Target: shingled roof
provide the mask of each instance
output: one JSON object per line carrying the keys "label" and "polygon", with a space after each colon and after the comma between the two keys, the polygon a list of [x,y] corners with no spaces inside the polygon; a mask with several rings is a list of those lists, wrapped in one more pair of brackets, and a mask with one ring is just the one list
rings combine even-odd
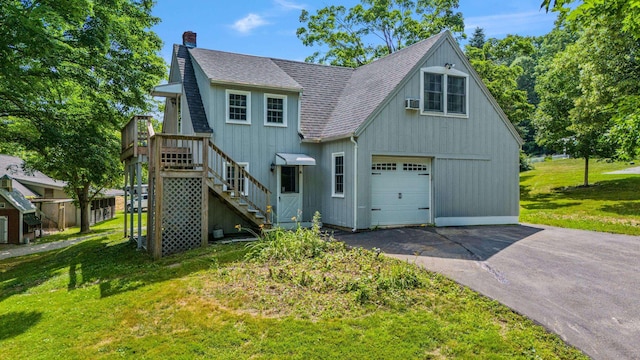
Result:
{"label": "shingled roof", "polygon": [[226,84],[233,84],[255,86],[266,88],[292,90],[296,91],[303,90],[301,86],[275,63],[272,59],[268,58],[211,50],[196,48],[192,48],[190,52],[194,59],[200,66],[207,76],[211,81]]}
{"label": "shingled roof", "polygon": [[443,34],[438,34],[370,63],[360,67],[355,70],[341,94],[340,99],[322,133],[322,138],[332,138],[354,133],[387,98],[407,75],[420,65],[420,61]]}
{"label": "shingled roof", "polygon": [[189,110],[194,132],[199,133],[211,133],[212,131],[208,123],[198,86],[190,55],[187,47],[180,45],[174,45],[174,51],[178,65],[183,86],[186,96],[187,103]]}
{"label": "shingled roof", "polygon": [[36,207],[19,192],[18,190],[14,189],[11,191],[6,190],[8,189],[0,188],[0,196],[10,203],[13,207],[22,213],[36,212]]}
{"label": "shingled roof", "polygon": [[65,182],[55,180],[39,171],[25,171],[23,168],[23,160],[17,157],[8,155],[0,154],[0,176],[7,175],[19,183],[14,182],[14,187],[21,192],[24,196],[29,197],[40,196],[28,189],[21,184],[23,182],[29,184],[39,185],[44,187],[58,189],[62,190],[66,184]]}
{"label": "shingled roof", "polygon": [[[378,109],[409,73],[414,70],[432,47],[445,33],[441,33],[356,69],[322,65],[294,61],[246,55],[196,48],[187,50],[212,83],[245,85],[253,87],[302,91],[301,110],[301,132],[306,139],[322,141],[326,139],[350,136]],[[188,99],[197,95],[185,86]],[[175,45],[182,51],[187,49],[183,46]]]}
{"label": "shingled roof", "polygon": [[301,132],[306,138],[313,139],[320,139],[324,128],[330,121],[331,115],[337,104],[351,76],[355,70],[352,68],[339,67],[284,60],[273,59],[274,63],[276,64],[299,83],[302,85],[303,90],[301,104]]}

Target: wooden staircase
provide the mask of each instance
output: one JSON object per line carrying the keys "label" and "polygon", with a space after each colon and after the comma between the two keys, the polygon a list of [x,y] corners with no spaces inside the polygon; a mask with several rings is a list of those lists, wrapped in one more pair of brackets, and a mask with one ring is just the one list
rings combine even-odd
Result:
{"label": "wooden staircase", "polygon": [[[122,129],[122,144],[121,159],[129,169],[135,165],[138,182],[140,181],[141,163],[148,162],[149,188],[146,246],[142,245],[156,258],[206,244],[208,240],[208,197],[211,193],[220,199],[231,210],[258,228],[270,228],[272,224],[272,214],[270,202],[271,194],[268,189],[210,140],[210,136],[155,133],[147,116],[136,116]],[[138,232],[140,240],[141,226],[139,216]],[[131,234],[133,235],[133,215],[131,221]],[[125,213],[125,237],[127,219]]]}
{"label": "wooden staircase", "polygon": [[166,134],[154,134],[152,129],[146,130],[150,135],[149,143],[154,145],[155,149],[149,149],[150,170],[156,168],[167,176],[182,174],[188,174],[195,175],[194,171],[204,173],[206,183],[211,192],[225,203],[233,211],[255,226],[261,228],[270,228],[272,224],[271,219],[270,191],[244,168],[225,153],[211,141],[209,137]]}
{"label": "wooden staircase", "polygon": [[[250,222],[261,228],[270,228],[272,224],[271,220],[270,191],[241,166],[209,140],[208,143],[209,152],[208,156],[209,160],[207,183],[209,187],[216,196],[221,199],[238,214]],[[230,180],[225,174],[235,174]]]}

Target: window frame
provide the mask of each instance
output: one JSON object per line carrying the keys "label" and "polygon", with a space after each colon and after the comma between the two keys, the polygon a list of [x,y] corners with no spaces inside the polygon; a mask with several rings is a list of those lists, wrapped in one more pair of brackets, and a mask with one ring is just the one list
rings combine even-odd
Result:
{"label": "window frame", "polygon": [[[228,171],[232,163],[227,162],[225,161],[223,165],[224,165],[224,174],[223,179],[226,181],[230,180],[229,179],[229,175]],[[243,182],[244,191],[240,191],[241,195],[248,196],[248,190],[249,184],[248,177],[244,177]],[[242,168],[248,173],[249,171],[249,162],[237,162],[238,165]],[[226,191],[228,190],[228,186],[224,185],[222,190]]]}
{"label": "window frame", "polygon": [[[332,192],[331,196],[335,198],[345,198],[345,178],[346,180],[345,171],[345,152],[337,152],[332,154],[331,171],[332,180],[331,185],[332,183],[331,192]],[[336,168],[336,160],[338,157],[342,157],[342,173],[337,173]],[[338,175],[342,176],[342,192],[336,192],[337,178]]]}
{"label": "window frame", "polygon": [[[264,93],[264,125],[272,127],[287,127],[287,107],[288,99],[287,95]],[[281,123],[268,122],[268,114],[269,110],[268,105],[268,98],[277,99],[283,99],[283,108],[282,110],[283,122]]]}
{"label": "window frame", "polygon": [[[251,92],[249,91],[226,89],[225,92],[225,115],[226,123],[232,124],[251,125]],[[246,96],[246,120],[242,120],[230,119],[230,98],[229,100],[230,95],[242,95]]]}
{"label": "window frame", "polygon": [[[463,72],[455,69],[448,69],[442,66],[424,67],[420,69],[420,114],[423,115],[447,117],[460,118],[469,118],[469,74]],[[425,74],[431,74],[442,75],[442,111],[435,111],[425,110]],[[448,85],[449,76],[456,77],[464,79],[464,86],[465,96],[464,102],[465,112],[463,113],[450,112],[448,108],[448,102],[449,92]]]}
{"label": "window frame", "polygon": [[[301,171],[300,166],[302,165],[280,165],[279,175],[280,179],[279,180],[279,186],[280,184],[279,193],[282,194],[301,194],[300,171]],[[293,169],[291,178],[294,184],[294,187],[293,191],[287,191],[283,190],[283,175],[285,174],[284,169]]]}

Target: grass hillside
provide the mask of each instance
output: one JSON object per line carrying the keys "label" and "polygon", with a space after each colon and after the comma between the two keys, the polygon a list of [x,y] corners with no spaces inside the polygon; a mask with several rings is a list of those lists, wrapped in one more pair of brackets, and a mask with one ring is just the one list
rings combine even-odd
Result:
{"label": "grass hillside", "polygon": [[536,169],[521,173],[520,178],[521,205],[520,222],[543,224],[564,227],[633,235],[640,235],[640,175],[614,175],[605,173],[630,167],[628,163],[610,163],[591,160],[589,176],[591,186],[583,188],[584,159],[564,159],[534,164]]}
{"label": "grass hillside", "polygon": [[[317,232],[308,230],[295,233],[272,232],[268,241],[244,245],[215,245],[155,261],[126,241],[119,232],[99,236],[65,249],[0,261],[0,357],[8,359],[77,359],[124,358],[147,359],[415,359],[483,358],[506,359],[582,359],[586,357],[522,316],[441,276],[421,270],[412,264],[391,259],[362,249],[348,250],[341,243],[321,241]],[[118,229],[121,221],[110,222]]]}

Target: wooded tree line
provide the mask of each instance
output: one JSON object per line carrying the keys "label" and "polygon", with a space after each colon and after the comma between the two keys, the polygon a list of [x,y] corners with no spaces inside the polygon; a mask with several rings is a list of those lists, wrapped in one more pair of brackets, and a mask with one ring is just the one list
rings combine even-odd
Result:
{"label": "wooded tree line", "polygon": [[[542,36],[509,35],[502,39],[485,38],[483,29],[477,28],[464,47],[464,53],[525,141],[523,151],[530,155],[561,152],[585,159],[585,175],[584,184],[588,186],[588,163],[592,158],[633,158],[639,155],[640,141],[640,63],[638,51],[640,44],[640,0],[583,0],[544,0],[541,4],[542,11],[552,11],[558,14],[554,30]],[[447,29],[452,31],[457,38],[465,38],[463,16],[457,10],[458,0],[361,0],[361,4],[349,9],[342,6],[327,6],[313,14],[303,11],[300,17],[302,25],[296,33],[306,46],[320,46],[326,50],[314,52],[307,60],[353,67],[359,66]]]}

